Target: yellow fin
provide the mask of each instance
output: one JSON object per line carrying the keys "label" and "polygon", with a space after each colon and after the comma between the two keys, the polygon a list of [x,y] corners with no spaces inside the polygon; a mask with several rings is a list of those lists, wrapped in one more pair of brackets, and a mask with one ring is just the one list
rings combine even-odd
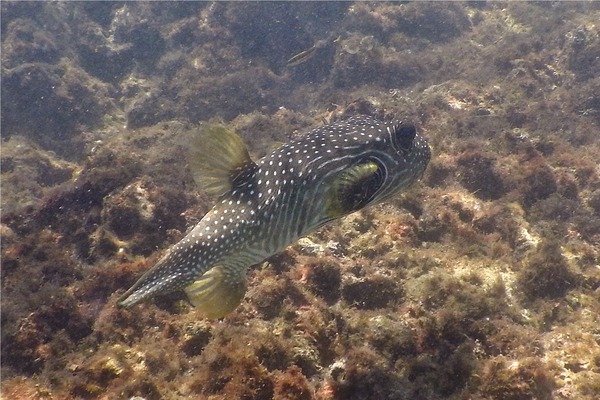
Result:
{"label": "yellow fin", "polygon": [[329,201],[327,207],[327,215],[332,218],[337,218],[359,209],[368,204],[383,182],[381,171],[375,162],[369,161],[351,167],[343,171],[335,177],[332,183],[332,189],[329,195]]}
{"label": "yellow fin", "polygon": [[241,302],[246,291],[246,286],[245,271],[239,273],[235,270],[226,268],[222,266],[215,266],[204,274],[196,281],[184,289],[191,303],[204,315],[208,318],[220,318],[225,316],[234,310]]}
{"label": "yellow fin", "polygon": [[241,138],[232,131],[219,124],[207,124],[201,128],[198,134],[194,136],[189,150],[188,159],[191,171],[197,184],[204,190],[210,194],[220,196],[230,192],[235,185],[243,183],[236,182],[236,178],[251,170],[258,167],[251,159],[244,143]]}

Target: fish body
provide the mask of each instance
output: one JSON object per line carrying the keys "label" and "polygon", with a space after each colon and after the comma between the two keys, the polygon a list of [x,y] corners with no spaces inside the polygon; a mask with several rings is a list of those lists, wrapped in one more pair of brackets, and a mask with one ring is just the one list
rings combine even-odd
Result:
{"label": "fish body", "polygon": [[421,177],[430,159],[430,149],[425,139],[417,133],[413,125],[406,122],[381,122],[369,117],[355,117],[345,121],[322,126],[297,139],[285,144],[255,163],[250,158],[244,144],[238,136],[222,127],[210,126],[201,130],[191,151],[190,166],[199,185],[208,192],[218,196],[218,202],[187,235],[170,249],[166,255],[121,297],[118,305],[128,307],[157,294],[183,289],[192,303],[208,317],[221,317],[233,310],[242,301],[246,288],[246,272],[249,266],[260,262],[298,239],[328,222],[393,196]]}

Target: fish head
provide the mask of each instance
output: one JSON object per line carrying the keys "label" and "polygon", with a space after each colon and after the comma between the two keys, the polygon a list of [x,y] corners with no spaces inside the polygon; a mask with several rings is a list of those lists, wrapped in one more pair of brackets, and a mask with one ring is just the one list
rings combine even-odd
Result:
{"label": "fish head", "polygon": [[405,121],[383,122],[366,117],[355,117],[331,130],[340,133],[335,139],[334,149],[331,159],[321,165],[329,170],[327,174],[332,175],[329,216],[335,217],[355,211],[371,204],[380,202],[400,192],[422,177],[431,156],[431,150],[425,138],[418,133],[414,124]]}
{"label": "fish head", "polygon": [[431,149],[425,138],[418,133],[414,124],[410,122],[398,122],[386,125],[379,151],[370,156],[381,171],[382,177],[382,183],[375,197],[375,201],[381,201],[406,188],[421,178],[431,158]]}

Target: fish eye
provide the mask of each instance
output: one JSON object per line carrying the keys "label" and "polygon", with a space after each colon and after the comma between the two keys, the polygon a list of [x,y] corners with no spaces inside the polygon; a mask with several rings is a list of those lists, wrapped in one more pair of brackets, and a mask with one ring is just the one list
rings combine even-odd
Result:
{"label": "fish eye", "polygon": [[390,133],[391,133],[392,143],[394,143],[397,149],[399,149],[405,152],[408,152],[412,149],[414,140],[416,136],[416,127],[411,123],[405,122],[401,122],[393,126]]}

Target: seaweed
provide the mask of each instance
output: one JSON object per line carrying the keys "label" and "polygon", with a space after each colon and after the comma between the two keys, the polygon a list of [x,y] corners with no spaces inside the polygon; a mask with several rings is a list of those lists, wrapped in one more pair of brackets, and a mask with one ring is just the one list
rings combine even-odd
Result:
{"label": "seaweed", "polygon": [[[271,4],[187,3],[38,3],[2,2],[2,215],[0,227],[2,259],[2,396],[8,398],[79,398],[350,399],[354,398],[595,399],[598,392],[600,349],[598,345],[600,209],[598,77],[597,3],[476,3],[436,5],[417,3],[299,4],[289,8]],[[387,120],[413,120],[430,142],[434,155],[422,181],[402,195],[328,225],[248,271],[248,294],[236,311],[220,321],[202,320],[178,291],[126,310],[115,307],[116,299],[198,221],[215,201],[195,186],[183,155],[199,121],[224,120],[246,141],[255,160],[279,143],[301,136],[309,128],[360,113]]]}
{"label": "seaweed", "polygon": [[535,251],[527,257],[518,276],[517,280],[525,297],[529,299],[544,298],[558,298],[563,296],[570,289],[574,288],[578,283],[579,279],[578,275],[574,273],[562,254],[560,241],[550,239],[541,243]]}

